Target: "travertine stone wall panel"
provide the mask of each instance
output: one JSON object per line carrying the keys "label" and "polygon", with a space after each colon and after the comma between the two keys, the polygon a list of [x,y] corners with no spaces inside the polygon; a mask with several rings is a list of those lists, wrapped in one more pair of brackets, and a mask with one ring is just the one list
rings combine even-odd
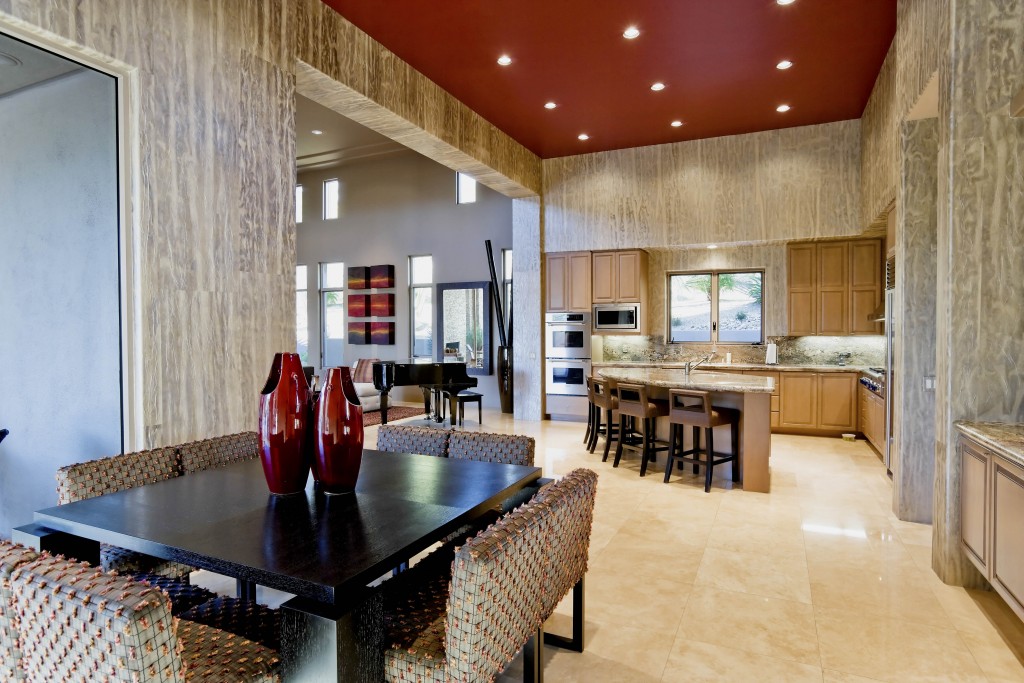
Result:
{"label": "travertine stone wall panel", "polygon": [[293,139],[295,18],[291,3],[207,2],[203,0],[55,0],[47,2],[0,0],[0,22],[124,70],[134,69],[137,134],[138,163],[134,180],[138,191],[134,212],[139,270],[142,388],[144,441],[127,447],[153,447],[254,428],[258,394],[274,351],[294,349],[294,143]]}
{"label": "travertine stone wall panel", "polygon": [[979,585],[982,580],[960,551],[959,495],[961,475],[953,421],[960,420],[1024,422],[1024,308],[1024,239],[1024,119],[1008,117],[1009,99],[1024,87],[1024,3],[995,0],[958,0],[951,4],[948,47],[939,81],[940,106],[939,209],[938,255],[939,273],[937,350],[939,382],[936,398],[936,468],[933,537],[933,568],[948,583]]}
{"label": "travertine stone wall panel", "polygon": [[851,236],[859,234],[858,218],[860,175],[860,122],[855,120],[812,126],[544,160],[545,250],[551,252],[578,249],[578,234],[585,233],[592,249],[683,247],[690,245]]}
{"label": "travertine stone wall panel", "polygon": [[543,294],[541,265],[542,241],[542,203],[540,197],[513,199],[513,315],[514,411],[516,419],[539,420],[543,418],[543,396],[544,392],[542,306]]}

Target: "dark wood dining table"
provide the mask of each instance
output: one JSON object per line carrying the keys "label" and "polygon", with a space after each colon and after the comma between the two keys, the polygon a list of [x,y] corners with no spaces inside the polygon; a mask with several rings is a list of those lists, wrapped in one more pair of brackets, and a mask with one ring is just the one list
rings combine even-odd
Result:
{"label": "dark wood dining table", "polygon": [[360,661],[358,626],[354,616],[368,593],[367,585],[526,487],[539,485],[540,468],[365,450],[356,492],[348,495],[323,496],[310,481],[303,493],[282,497],[269,494],[259,461],[249,461],[38,511],[34,523],[14,529],[13,539],[36,547],[96,561],[100,542],[187,564],[290,593],[295,596],[282,605],[282,672],[284,681],[351,681],[364,679],[365,667]]}

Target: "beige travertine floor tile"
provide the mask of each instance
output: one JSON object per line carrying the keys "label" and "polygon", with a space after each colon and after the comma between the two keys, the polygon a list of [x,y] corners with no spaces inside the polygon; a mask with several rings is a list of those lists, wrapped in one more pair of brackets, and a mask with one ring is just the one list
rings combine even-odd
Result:
{"label": "beige travertine floor tile", "polygon": [[[588,636],[587,650],[600,653],[603,659],[619,663],[644,676],[659,678],[664,670],[675,639],[675,629],[669,628],[662,629],[640,628],[620,624],[615,626],[601,625],[592,636]],[[560,680],[548,671],[544,675],[551,680]]]}
{"label": "beige travertine floor tile", "polygon": [[820,666],[815,623],[812,606],[800,602],[770,598],[740,593],[701,588],[694,590],[687,605],[678,633],[678,638],[730,647],[750,653],[772,656],[815,666]]}
{"label": "beige travertine floor tile", "polygon": [[586,620],[588,624],[592,621],[608,626],[631,625],[642,625],[674,632],[682,617],[692,588],[689,583],[675,580],[671,573],[667,572],[665,578],[639,577],[626,571],[607,574],[604,567],[592,564],[595,568],[588,574],[585,585],[585,598]]}
{"label": "beige travertine floor tile", "polygon": [[[704,550],[703,544],[693,544],[686,540],[670,539],[659,540],[635,535],[624,529],[618,533],[599,554],[592,556],[591,567],[598,571],[608,570],[611,574],[621,576],[623,581],[639,581],[642,577],[659,579],[668,577],[675,581],[689,583],[694,581]],[[635,523],[642,524],[642,519],[634,518]]]}
{"label": "beige travertine floor tile", "polygon": [[872,679],[852,674],[825,669],[823,672],[823,683],[878,683],[878,679]]}
{"label": "beige travertine floor tile", "polygon": [[806,563],[801,553],[790,556],[777,556],[746,552],[741,553],[713,548],[706,548],[695,582],[696,590],[706,587],[807,603],[811,603],[811,590]]}
{"label": "beige travertine floor tile", "polygon": [[823,667],[885,681],[912,683],[917,681],[984,682],[985,677],[967,646],[955,630],[938,628],[901,620],[862,616],[854,611],[817,609],[816,619]]}
{"label": "beige travertine floor tile", "polygon": [[755,681],[762,683],[822,683],[822,673],[819,667],[766,656],[753,654],[706,643],[677,640],[661,680],[667,683],[747,683]]}
{"label": "beige travertine floor tile", "polygon": [[961,631],[960,635],[989,681],[1014,681],[1019,683],[1024,682],[1024,667],[1007,645],[997,634],[983,634],[973,631]]}
{"label": "beige travertine floor tile", "polygon": [[802,560],[805,556],[804,537],[797,524],[783,526],[758,523],[750,520],[736,521],[716,520],[707,541],[707,547],[736,552],[749,552],[786,558],[798,557]]}

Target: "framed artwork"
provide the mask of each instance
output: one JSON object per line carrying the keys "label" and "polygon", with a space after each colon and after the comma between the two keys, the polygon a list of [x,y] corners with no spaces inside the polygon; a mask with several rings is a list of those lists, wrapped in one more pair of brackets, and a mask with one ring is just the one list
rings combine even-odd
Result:
{"label": "framed artwork", "polygon": [[370,322],[348,322],[348,343],[355,345],[365,345],[370,343]]}
{"label": "framed artwork", "polygon": [[370,288],[370,268],[364,267],[348,267],[347,288],[351,290],[362,290]]}
{"label": "framed artwork", "polygon": [[375,293],[370,296],[370,315],[377,317],[387,317],[395,315],[395,295],[392,293]]}
{"label": "framed artwork", "polygon": [[370,314],[370,305],[371,295],[351,294],[348,297],[347,314],[349,318],[358,317],[368,317]]}
{"label": "framed artwork", "polygon": [[379,289],[384,288],[391,288],[395,286],[395,265],[375,265],[370,268],[370,287]]}
{"label": "framed artwork", "polygon": [[395,341],[395,322],[390,322],[375,321],[370,323],[371,339],[371,344],[390,345],[394,345]]}

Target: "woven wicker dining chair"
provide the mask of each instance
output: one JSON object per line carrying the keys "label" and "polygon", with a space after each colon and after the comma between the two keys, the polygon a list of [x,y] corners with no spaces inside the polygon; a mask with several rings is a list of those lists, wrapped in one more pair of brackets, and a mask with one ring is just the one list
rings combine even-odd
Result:
{"label": "woven wicker dining chair", "polygon": [[259,454],[258,434],[252,431],[215,437],[183,444],[178,446],[182,468],[185,474],[189,474],[214,468],[223,467],[238,462],[256,459]]}
{"label": "woven wicker dining chair", "polygon": [[[65,504],[163,481],[179,476],[183,473],[176,446],[145,451],[133,452],[61,467],[56,472],[58,504]],[[186,578],[194,568],[183,564],[161,560],[147,555],[105,544],[100,545],[100,565],[104,570],[131,574],[144,573],[155,574],[175,578]]]}
{"label": "woven wicker dining chair", "polygon": [[451,433],[448,445],[448,457],[455,459],[462,459],[530,466],[534,466],[535,448],[535,438],[522,435],[459,431]]}
{"label": "woven wicker dining chair", "polygon": [[20,566],[35,560],[40,556],[34,550],[18,544],[0,540],[0,681],[13,682],[25,680],[25,673],[22,666],[19,636],[13,622],[13,610],[11,606],[12,593],[10,579],[13,572]]}
{"label": "woven wicker dining chair", "polygon": [[378,428],[377,439],[377,450],[400,453],[411,453],[447,457],[450,430],[432,428],[424,426],[406,425],[383,425]]}
{"label": "woven wicker dining chair", "polygon": [[46,554],[14,570],[11,579],[11,603],[22,649],[22,666],[29,681],[145,681],[149,683],[177,683],[181,681],[270,683],[278,681],[279,655],[273,650],[228,633],[182,620],[176,626],[168,596],[158,589],[124,576],[104,573],[95,567]]}

